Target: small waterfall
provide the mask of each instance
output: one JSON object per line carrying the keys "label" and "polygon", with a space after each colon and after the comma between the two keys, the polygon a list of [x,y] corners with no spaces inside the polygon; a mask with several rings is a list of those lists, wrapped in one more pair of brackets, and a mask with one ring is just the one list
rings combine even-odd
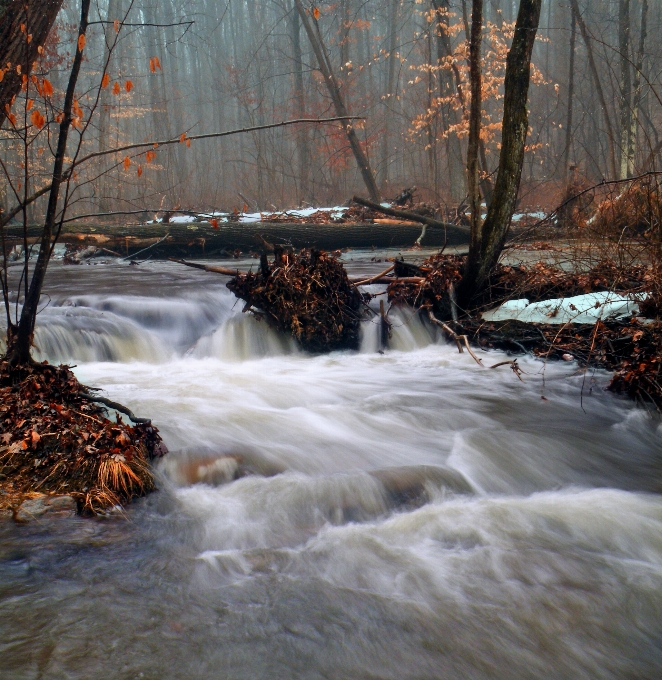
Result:
{"label": "small waterfall", "polygon": [[212,357],[225,361],[234,362],[290,354],[297,352],[297,347],[293,338],[279,332],[272,328],[264,321],[259,321],[249,314],[235,315],[223,322],[219,328],[212,333],[202,338],[192,350],[189,355],[198,358]]}
{"label": "small waterfall", "polygon": [[[393,306],[388,313],[388,319],[391,325],[391,332],[388,344],[388,349],[408,352],[424,348],[439,341],[439,335],[436,329],[429,326],[422,321],[420,316],[413,308]],[[378,314],[362,323],[360,349],[361,353],[377,353],[381,348],[381,322]],[[378,307],[374,310],[377,314]]]}

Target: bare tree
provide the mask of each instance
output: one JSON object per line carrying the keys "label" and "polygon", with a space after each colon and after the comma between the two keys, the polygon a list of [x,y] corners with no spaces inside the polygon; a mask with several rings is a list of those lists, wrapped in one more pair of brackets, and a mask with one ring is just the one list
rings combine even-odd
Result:
{"label": "bare tree", "polygon": [[[320,71],[323,76],[338,116],[345,117],[349,115],[329,58],[319,32],[319,26],[315,17],[310,17],[304,8],[301,0],[294,0],[301,19],[316,57]],[[349,122],[345,127],[348,140],[370,197],[374,201],[379,202],[380,196],[376,181],[367,156],[361,145],[353,125]]]}
{"label": "bare tree", "polygon": [[[504,102],[499,166],[492,199],[486,218],[478,234],[472,233],[470,248],[461,287],[458,293],[462,305],[466,306],[486,282],[503,249],[516,204],[520,184],[528,126],[528,112],[527,108],[532,50],[539,23],[541,0],[520,0],[519,9],[512,44],[508,53],[504,89]],[[472,21],[472,39],[474,29]]]}

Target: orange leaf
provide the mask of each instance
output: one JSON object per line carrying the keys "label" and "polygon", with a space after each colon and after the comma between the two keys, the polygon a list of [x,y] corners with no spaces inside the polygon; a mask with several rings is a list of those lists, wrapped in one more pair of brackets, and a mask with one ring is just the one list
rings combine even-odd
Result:
{"label": "orange leaf", "polygon": [[81,121],[80,117],[77,116],[73,118],[71,124],[74,128],[78,128],[80,125]]}
{"label": "orange leaf", "polygon": [[190,148],[191,144],[191,140],[190,139],[186,139],[186,144],[187,148]]}
{"label": "orange leaf", "polygon": [[180,143],[184,143],[186,140],[186,133],[182,133],[180,136],[179,141]]}
{"label": "orange leaf", "polygon": [[86,44],[86,39],[85,34],[80,33],[78,40],[78,50],[82,52]]}
{"label": "orange leaf", "polygon": [[28,34],[27,39],[28,44],[31,43],[32,39],[32,34]]}
{"label": "orange leaf", "polygon": [[5,71],[6,70],[0,69],[0,83],[4,79]]}
{"label": "orange leaf", "polygon": [[127,80],[125,83],[125,89],[127,93],[130,92],[133,87],[133,84],[131,80]]}
{"label": "orange leaf", "polygon": [[120,24],[119,20],[116,19],[113,23],[115,32],[118,33],[119,33],[120,28]]}
{"label": "orange leaf", "polygon": [[25,441],[21,441],[21,445],[20,443],[21,449],[26,450],[28,447],[27,443]]}
{"label": "orange leaf", "polygon": [[44,52],[44,50],[43,46],[39,45],[37,49],[38,52],[41,56]]}
{"label": "orange leaf", "polygon": [[39,111],[35,109],[32,113],[30,119],[31,123],[35,126],[40,130],[44,127],[45,121],[44,117],[42,115]]}
{"label": "orange leaf", "polygon": [[315,19],[315,20],[319,20],[320,16],[320,10],[316,7],[314,7],[313,10],[313,15]]}
{"label": "orange leaf", "polygon": [[214,229],[218,229],[219,227],[218,219],[214,218],[211,220],[211,224]]}
{"label": "orange leaf", "polygon": [[156,68],[160,70],[162,70],[162,69],[159,58],[156,55],[154,58],[154,63]]}
{"label": "orange leaf", "polygon": [[32,109],[34,102],[34,100],[30,99],[28,99],[26,106],[26,110],[29,111]]}
{"label": "orange leaf", "polygon": [[31,433],[32,446],[35,448],[37,443],[40,441],[41,437],[35,430],[32,430]]}
{"label": "orange leaf", "polygon": [[129,171],[128,170],[131,164],[131,161],[129,157],[127,156],[126,156],[123,162],[123,166],[125,171]]}
{"label": "orange leaf", "polygon": [[13,126],[17,125],[16,124],[16,118],[15,114],[11,113],[10,112],[7,116],[8,119]]}
{"label": "orange leaf", "polygon": [[137,172],[138,177],[140,177],[143,173],[142,165],[138,165]]}
{"label": "orange leaf", "polygon": [[115,82],[113,87],[112,92],[115,95],[119,95],[120,93],[120,87],[119,82]]}
{"label": "orange leaf", "polygon": [[74,100],[73,107],[72,106],[74,114],[76,117],[81,118],[83,117],[83,112],[79,105],[78,100]]}
{"label": "orange leaf", "polygon": [[43,81],[43,86],[42,84],[44,96],[50,97],[52,96],[54,92],[53,87],[51,83],[48,79],[44,78]]}
{"label": "orange leaf", "polygon": [[110,77],[108,73],[105,73],[102,79],[101,83],[101,87],[104,89],[108,86],[110,81]]}
{"label": "orange leaf", "polygon": [[154,58],[150,58],[149,63],[150,70],[153,74],[154,73],[156,72],[156,68],[154,60]]}
{"label": "orange leaf", "polygon": [[55,119],[57,123],[62,123],[64,117],[63,113],[60,113],[55,116]]}
{"label": "orange leaf", "polygon": [[155,158],[156,157],[156,153],[155,152],[150,150],[146,152],[146,161],[147,163],[151,163]]}

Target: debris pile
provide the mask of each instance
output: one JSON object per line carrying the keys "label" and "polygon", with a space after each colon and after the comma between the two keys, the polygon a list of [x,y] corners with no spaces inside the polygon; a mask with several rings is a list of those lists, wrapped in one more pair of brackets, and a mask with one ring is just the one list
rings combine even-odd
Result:
{"label": "debris pile", "polygon": [[599,233],[613,234],[620,239],[647,234],[660,234],[662,211],[662,202],[661,189],[657,176],[647,175],[639,180],[631,182],[615,196],[611,195],[604,199],[598,207],[595,216],[588,223],[591,229]]}
{"label": "debris pile", "polygon": [[109,420],[93,395],[76,378],[67,366],[54,367],[44,363],[25,368],[11,370],[6,362],[0,362],[0,509],[10,508],[15,512],[23,500],[40,494],[70,496],[76,501],[79,513],[100,514],[113,507],[127,503],[154,490],[154,481],[150,467],[150,459],[167,452],[157,431],[148,420],[132,426],[122,423],[118,415],[116,421]]}
{"label": "debris pile", "polygon": [[352,205],[354,206],[345,208],[318,210],[313,212],[307,211],[290,211],[271,213],[261,213],[261,221],[265,223],[286,223],[324,224],[333,223],[339,224],[354,223],[372,223],[374,219],[374,212],[366,207]]}
{"label": "debris pile", "polygon": [[282,247],[276,246],[274,250],[274,260],[269,264],[266,255],[262,255],[260,272],[239,274],[230,280],[227,285],[233,293],[246,302],[244,310],[253,312],[257,318],[265,318],[270,324],[294,337],[305,351],[322,352],[344,349],[358,349],[359,343],[360,323],[364,306],[364,298],[355,286],[351,284],[341,263],[327,253],[315,250],[304,250],[299,254],[284,251]]}
{"label": "debris pile", "polygon": [[509,266],[499,265],[490,279],[484,298],[484,304],[499,302],[507,299],[524,298],[534,302],[555,298],[570,297],[595,292],[607,291],[636,293],[649,290],[653,276],[651,268],[641,265],[620,266],[609,260],[603,260],[586,272],[569,272],[542,261],[536,262],[530,266],[522,265]]}
{"label": "debris pile", "polygon": [[648,293],[640,306],[641,312],[653,322],[635,318],[600,320],[595,323],[575,323],[555,324],[527,323],[517,320],[487,321],[478,315],[468,316],[452,321],[453,292],[461,280],[465,257],[439,254],[424,261],[420,267],[395,261],[395,279],[388,287],[388,299],[393,304],[405,304],[421,310],[424,318],[437,315],[453,327],[440,324],[453,339],[463,336],[484,349],[499,349],[515,353],[531,353],[546,359],[576,360],[581,367],[598,367],[616,372],[609,388],[662,410],[662,324],[659,320],[662,300],[659,291],[659,279],[654,268],[642,265],[620,266],[609,260],[604,260],[585,272],[569,272],[544,262],[537,262],[531,265],[498,266],[477,305],[478,311],[511,300],[525,298],[533,302],[558,299],[599,292]]}

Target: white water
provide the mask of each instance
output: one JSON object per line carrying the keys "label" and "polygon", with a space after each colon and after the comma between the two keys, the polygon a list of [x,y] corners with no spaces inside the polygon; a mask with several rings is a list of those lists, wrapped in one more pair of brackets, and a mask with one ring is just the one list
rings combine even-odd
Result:
{"label": "white water", "polygon": [[[378,326],[366,324],[361,352],[312,357],[297,351],[292,342],[242,313],[218,277],[157,263],[134,268],[105,265],[54,270],[50,286],[54,301],[40,319],[38,346],[49,359],[77,362],[76,373],[85,384],[103,387],[107,395],[154,419],[172,452],[159,465],[161,492],[131,508],[127,520],[77,521],[68,526],[0,527],[0,677],[23,678],[183,678],[658,678],[662,667],[662,501],[659,495],[662,426],[628,402],[603,391],[607,375],[585,376],[572,376],[575,367],[522,358],[523,383],[508,368],[484,369],[440,339],[408,310],[393,311],[394,332],[389,351],[378,354]],[[488,365],[504,358],[493,352]]]}

